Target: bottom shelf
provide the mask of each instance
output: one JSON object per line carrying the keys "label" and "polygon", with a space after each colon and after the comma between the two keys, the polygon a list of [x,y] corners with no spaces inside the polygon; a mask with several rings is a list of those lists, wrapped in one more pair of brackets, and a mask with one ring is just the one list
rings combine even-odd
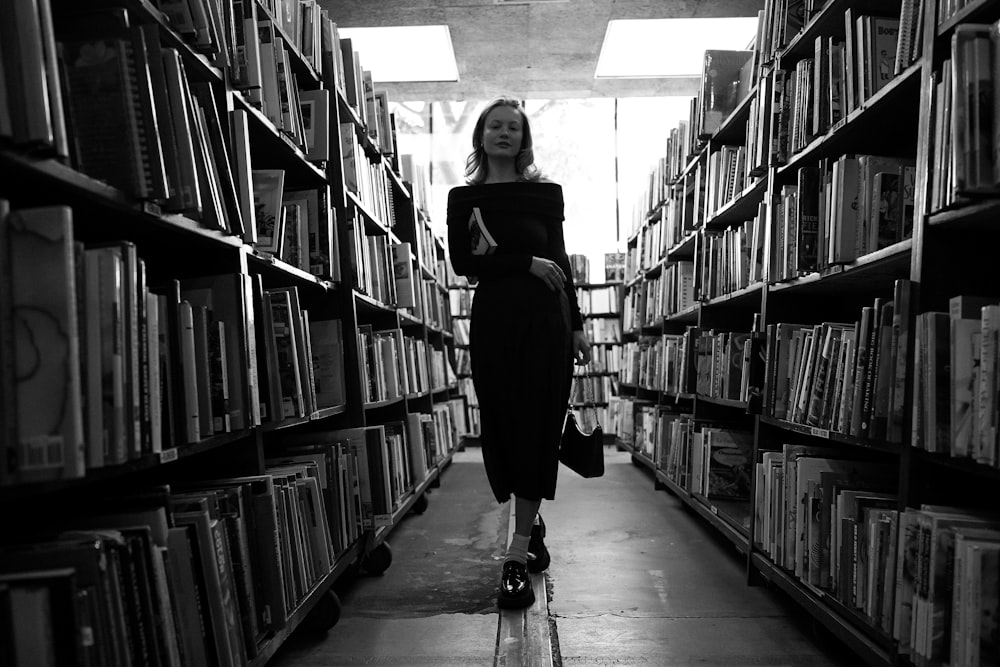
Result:
{"label": "bottom shelf", "polygon": [[707,521],[733,544],[741,554],[746,554],[749,548],[749,527],[750,505],[749,501],[707,499],[697,494],[692,494],[667,477],[663,471],[655,471],[656,479]]}
{"label": "bottom shelf", "polygon": [[883,635],[876,629],[860,620],[852,618],[854,614],[847,609],[837,600],[820,591],[807,587],[759,553],[753,553],[750,558],[751,566],[765,579],[781,590],[861,657],[867,664],[881,666],[893,664],[894,649],[892,639]]}
{"label": "bottom shelf", "polygon": [[409,494],[400,506],[393,514],[391,525],[379,527],[375,532],[374,538],[368,548],[373,548],[386,540],[390,533],[409,512],[417,501],[441,474],[444,469],[449,465],[455,453],[451,451],[432,467],[423,481],[414,487],[413,491]]}
{"label": "bottom shelf", "polygon": [[363,535],[338,557],[331,572],[318,582],[289,617],[284,626],[265,642],[258,653],[249,664],[253,667],[261,667],[267,663],[292,633],[296,630],[324,596],[328,593],[334,584],[347,570],[367,553],[385,541],[393,529],[409,512],[417,501],[451,463],[455,452],[450,452],[441,459],[428,473],[424,480],[416,486],[399,508],[394,512],[391,525],[378,528],[374,534],[368,533]]}
{"label": "bottom shelf", "polygon": [[649,457],[637,450],[632,444],[616,438],[615,444],[632,455],[633,461],[644,466],[654,473],[656,472],[656,466],[654,461]]}
{"label": "bottom shelf", "polygon": [[361,557],[363,538],[355,542],[344,552],[340,555],[330,573],[322,579],[316,585],[288,618],[283,628],[267,639],[257,654],[248,664],[254,667],[260,667],[266,664],[274,655],[291,634],[295,631],[317,604],[323,596],[327,594],[340,576],[354,563]]}

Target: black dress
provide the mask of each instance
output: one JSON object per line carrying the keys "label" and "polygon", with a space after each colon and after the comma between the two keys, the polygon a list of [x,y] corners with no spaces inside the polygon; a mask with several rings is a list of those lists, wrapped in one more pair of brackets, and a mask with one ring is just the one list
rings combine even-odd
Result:
{"label": "black dress", "polygon": [[[470,336],[472,375],[480,406],[482,451],[488,479],[498,503],[508,501],[511,495],[537,500],[554,498],[558,467],[558,449],[572,376],[572,331],[583,329],[564,241],[562,188],[557,184],[540,182],[512,182],[457,187],[449,192],[447,219],[451,262],[456,274],[479,278],[471,311]],[[487,256],[472,255],[468,223],[474,207],[479,207],[485,224],[498,245],[494,252]],[[554,260],[568,278],[562,290],[553,290],[528,271],[533,255]]]}

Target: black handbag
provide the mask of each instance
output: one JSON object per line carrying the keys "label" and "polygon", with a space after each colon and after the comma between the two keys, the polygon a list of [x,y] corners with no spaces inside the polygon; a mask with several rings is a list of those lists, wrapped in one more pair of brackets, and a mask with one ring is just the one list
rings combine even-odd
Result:
{"label": "black handbag", "polygon": [[[559,461],[584,478],[594,478],[604,476],[604,441],[603,430],[597,418],[597,411],[592,398],[585,405],[589,404],[594,410],[596,427],[588,434],[582,430],[572,410],[568,410],[565,420],[559,451]],[[591,388],[589,382],[585,382],[585,388]]]}

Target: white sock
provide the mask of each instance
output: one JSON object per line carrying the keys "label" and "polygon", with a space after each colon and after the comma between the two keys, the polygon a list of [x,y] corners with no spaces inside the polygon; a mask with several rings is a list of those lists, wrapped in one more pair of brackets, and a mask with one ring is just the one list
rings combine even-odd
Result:
{"label": "white sock", "polygon": [[522,564],[527,564],[527,559],[528,547],[530,536],[526,535],[521,535],[514,533],[512,539],[507,551],[505,562],[512,561],[516,561]]}

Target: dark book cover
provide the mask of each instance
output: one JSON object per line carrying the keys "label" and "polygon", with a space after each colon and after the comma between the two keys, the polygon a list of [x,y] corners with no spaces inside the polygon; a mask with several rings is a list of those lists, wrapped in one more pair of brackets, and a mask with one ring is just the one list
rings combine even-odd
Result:
{"label": "dark book cover", "polygon": [[797,197],[798,242],[797,263],[798,270],[804,272],[812,272],[817,270],[819,258],[819,218],[821,193],[820,180],[820,171],[818,167],[803,167],[798,170]]}

